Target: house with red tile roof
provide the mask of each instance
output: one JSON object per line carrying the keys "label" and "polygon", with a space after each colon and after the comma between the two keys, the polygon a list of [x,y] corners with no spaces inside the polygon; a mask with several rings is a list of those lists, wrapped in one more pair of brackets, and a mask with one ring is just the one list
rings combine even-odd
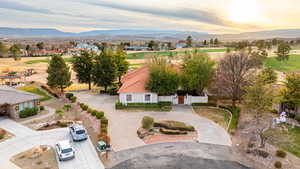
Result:
{"label": "house with red tile roof", "polygon": [[122,104],[135,103],[151,103],[166,102],[170,102],[173,104],[185,104],[190,105],[193,103],[206,103],[208,102],[208,98],[207,94],[204,94],[204,96],[193,96],[188,94],[187,92],[179,90],[174,95],[168,96],[160,96],[156,93],[146,90],[146,85],[148,81],[150,70],[149,66],[144,66],[140,68],[127,73],[123,76],[121,80],[122,84],[121,88],[118,90],[119,96],[119,100]]}

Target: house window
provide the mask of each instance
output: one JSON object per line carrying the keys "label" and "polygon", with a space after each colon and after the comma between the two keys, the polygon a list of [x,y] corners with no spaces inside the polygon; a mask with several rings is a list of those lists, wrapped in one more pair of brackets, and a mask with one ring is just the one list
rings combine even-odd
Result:
{"label": "house window", "polygon": [[150,94],[146,94],[145,97],[145,101],[150,101],[151,99],[151,95]]}
{"label": "house window", "polygon": [[126,101],[130,102],[131,100],[132,102],[132,95],[126,95]]}

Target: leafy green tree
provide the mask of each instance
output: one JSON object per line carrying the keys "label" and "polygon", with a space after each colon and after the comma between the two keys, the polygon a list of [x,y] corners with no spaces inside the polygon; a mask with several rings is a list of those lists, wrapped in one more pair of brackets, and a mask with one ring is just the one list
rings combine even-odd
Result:
{"label": "leafy green tree", "polygon": [[218,38],[215,38],[214,40],[214,44],[217,45],[219,44],[219,42]]}
{"label": "leafy green tree", "polygon": [[283,42],[279,44],[276,54],[277,54],[277,60],[282,61],[288,60],[289,59],[289,55],[291,48],[289,44],[285,42]]}
{"label": "leafy green tree", "polygon": [[184,59],[184,63],[182,65],[182,85],[184,89],[198,94],[201,95],[203,92],[204,88],[208,87],[208,86],[211,81],[213,77],[215,72],[215,67],[214,69],[215,62],[211,60],[207,54],[198,52],[193,52],[192,54],[188,56]]}
{"label": "leafy green tree", "polygon": [[5,44],[1,42],[0,43],[0,56],[6,56],[8,54],[8,50]]}
{"label": "leafy green tree", "polygon": [[210,40],[210,44],[213,45],[214,43],[214,39],[211,38]]}
{"label": "leafy green tree", "polygon": [[40,50],[44,49],[44,43],[42,42],[40,42],[36,44],[37,48]]}
{"label": "leafy green tree", "polygon": [[148,41],[148,47],[152,50],[159,48],[158,47],[158,43],[153,40],[152,39],[149,43]]}
{"label": "leafy green tree", "polygon": [[208,45],[207,40],[204,40],[203,43],[204,46]]}
{"label": "leafy green tree", "polygon": [[300,74],[298,73],[291,73],[286,76],[286,80],[284,83],[285,87],[281,92],[282,99],[281,100],[284,105],[289,109],[293,109],[297,111],[297,109],[300,105]]}
{"label": "leafy green tree", "polygon": [[92,78],[95,85],[104,87],[105,91],[106,92],[107,92],[107,88],[112,85],[116,78],[116,68],[115,63],[113,57],[113,53],[110,49],[106,48],[105,47],[99,56],[98,54],[95,58],[95,63],[93,69],[93,73]]}
{"label": "leafy green tree", "polygon": [[192,45],[193,41],[191,36],[188,36],[186,40],[187,46],[188,47],[192,47]]}
{"label": "leafy green tree", "polygon": [[150,66],[150,72],[149,79],[146,85],[146,89],[152,92],[158,93],[158,95],[166,95],[164,96],[175,94],[179,86],[180,80],[180,79],[176,71],[171,67],[167,65],[165,60],[163,59],[155,59],[157,60],[153,60]]}
{"label": "leafy green tree", "polygon": [[268,67],[268,68],[263,69],[261,73],[259,74],[259,78],[263,79],[261,80],[266,84],[272,84],[276,82],[277,80],[277,74],[273,69]]}
{"label": "leafy green tree", "polygon": [[16,44],[15,44],[11,46],[9,50],[11,54],[12,54],[15,60],[20,60],[21,58],[21,50],[20,45]]}
{"label": "leafy green tree", "polygon": [[118,78],[119,82],[120,84],[121,82],[121,78],[124,74],[128,72],[129,64],[129,62],[127,60],[127,56],[123,49],[123,46],[119,45],[117,48],[117,49],[114,55],[114,60],[116,68],[116,74]]}
{"label": "leafy green tree", "polygon": [[71,85],[72,84],[71,79],[71,74],[69,66],[67,65],[61,55],[54,55],[53,57],[52,55],[47,71],[48,75],[47,80],[47,85],[54,88],[60,88],[61,90],[62,93],[63,91],[63,89]]}
{"label": "leafy green tree", "polygon": [[85,51],[81,51],[80,55],[77,55],[73,56],[73,60],[72,65],[73,65],[73,69],[76,73],[76,76],[80,84],[81,83],[87,83],[89,86],[89,90],[91,90],[92,77],[92,73],[94,64],[95,53],[91,51],[89,51],[83,50]]}

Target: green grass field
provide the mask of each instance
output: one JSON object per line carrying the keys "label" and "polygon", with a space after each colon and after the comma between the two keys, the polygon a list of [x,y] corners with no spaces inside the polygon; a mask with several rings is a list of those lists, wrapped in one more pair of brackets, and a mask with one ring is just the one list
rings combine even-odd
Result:
{"label": "green grass field", "polygon": [[[126,58],[131,59],[144,59],[146,55],[153,56],[168,56],[172,54],[174,55],[179,54],[183,54],[187,51],[160,51],[156,52],[143,52],[131,53],[127,55],[128,57]],[[225,47],[224,49],[197,49],[197,51],[202,52],[210,53],[211,52],[224,52],[226,51]]]}
{"label": "green grass field", "polygon": [[294,71],[298,69],[300,69],[300,55],[290,55],[290,57],[288,61],[279,61],[274,57],[267,58],[264,64],[265,67],[270,67],[274,69],[275,70],[282,72],[289,72]]}
{"label": "green grass field", "polygon": [[[26,61],[25,64],[31,64],[44,63],[48,63],[49,61],[49,59],[38,59],[36,60]],[[65,62],[69,63],[72,62],[73,58],[64,58]]]}
{"label": "green grass field", "polygon": [[28,92],[42,96],[43,97],[39,100],[42,101],[46,101],[52,98],[52,97],[46,94],[45,92],[34,86],[24,86],[26,87],[21,87],[17,89]]}

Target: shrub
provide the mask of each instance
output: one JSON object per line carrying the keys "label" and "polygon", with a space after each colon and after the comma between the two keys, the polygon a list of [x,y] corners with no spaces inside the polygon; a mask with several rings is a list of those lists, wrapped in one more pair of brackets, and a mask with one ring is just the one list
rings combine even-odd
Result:
{"label": "shrub", "polygon": [[90,108],[86,105],[82,103],[80,105],[81,109],[85,111],[89,109]]}
{"label": "shrub", "polygon": [[68,111],[70,110],[72,106],[69,104],[64,104],[64,107],[63,108]]}
{"label": "shrub", "polygon": [[91,114],[93,115],[91,116],[96,116],[97,111],[93,110],[92,110]]}
{"label": "shrub", "polygon": [[102,119],[101,120],[101,124],[106,124],[107,126],[108,122],[108,119],[104,118]]}
{"label": "shrub", "polygon": [[271,113],[275,114],[279,114],[278,110],[274,109],[273,110],[272,108]]}
{"label": "shrub", "polygon": [[285,151],[281,150],[277,150],[276,152],[276,156],[281,158],[285,158],[287,155]]}
{"label": "shrub", "polygon": [[118,91],[117,93],[118,89],[116,88],[111,88],[107,90],[107,93],[110,95],[118,95]]}
{"label": "shrub", "polygon": [[58,121],[58,126],[63,127],[68,127],[68,123],[60,121]]}
{"label": "shrub", "polygon": [[117,109],[122,109],[126,107],[120,102],[116,102],[115,105],[116,110]]}
{"label": "shrub", "polygon": [[265,151],[261,150],[257,150],[257,154],[262,157],[265,158],[267,158],[269,155],[269,153]]}
{"label": "shrub", "polygon": [[280,161],[276,161],[274,164],[274,167],[277,168],[282,168],[282,163]]}
{"label": "shrub", "polygon": [[153,127],[154,119],[153,118],[148,116],[144,116],[142,120],[142,128],[147,129],[149,129]]}
{"label": "shrub", "polygon": [[227,106],[221,106],[220,104],[219,108],[222,108],[227,110],[231,112],[232,116],[231,123],[229,125],[229,131],[232,133],[234,133],[237,128],[238,124],[238,122],[240,114],[240,109],[239,107]]}
{"label": "shrub", "polygon": [[74,95],[73,93],[66,93],[65,96],[66,98],[71,99],[71,97],[75,96]]}
{"label": "shrub", "polygon": [[0,137],[4,138],[4,136],[5,136],[7,132],[5,130],[1,129],[0,130]]}
{"label": "shrub", "polygon": [[156,122],[154,123],[154,127],[159,127],[168,129],[173,130],[188,131],[195,131],[195,130],[193,126],[186,125],[185,123],[176,121],[159,121],[161,122]]}
{"label": "shrub", "polygon": [[70,96],[70,101],[73,103],[75,103],[77,99],[77,97],[76,96],[72,96],[71,98]]}
{"label": "shrub", "polygon": [[287,116],[290,118],[295,119],[296,118],[296,114],[295,113],[291,113],[287,112]]}
{"label": "shrub", "polygon": [[103,118],[104,116],[104,112],[100,111],[101,112],[96,112],[96,118],[99,119]]}
{"label": "shrub", "polygon": [[161,106],[171,106],[172,104],[172,102],[171,102],[165,101],[167,102],[159,102],[158,104]]}
{"label": "shrub", "polygon": [[0,135],[0,140],[4,139],[4,136]]}
{"label": "shrub", "polygon": [[216,103],[192,103],[192,106],[205,106],[216,107],[217,106]]}
{"label": "shrub", "polygon": [[36,107],[32,107],[34,108],[27,108],[19,112],[19,116],[20,118],[24,118],[32,116],[38,114],[38,108]]}
{"label": "shrub", "polygon": [[101,128],[107,128],[108,124],[102,123],[101,124]]}
{"label": "shrub", "polygon": [[101,133],[106,133],[107,134],[108,129],[106,128],[101,128]]}
{"label": "shrub", "polygon": [[91,114],[93,111],[93,109],[89,108],[88,107],[87,112]]}
{"label": "shrub", "polygon": [[174,130],[170,129],[160,128],[160,130],[159,131],[164,134],[173,135],[183,135],[187,134],[187,131]]}
{"label": "shrub", "polygon": [[46,109],[45,108],[44,106],[40,106],[40,110],[42,111]]}
{"label": "shrub", "polygon": [[298,114],[295,116],[295,120],[297,120],[300,124],[300,114]]}

